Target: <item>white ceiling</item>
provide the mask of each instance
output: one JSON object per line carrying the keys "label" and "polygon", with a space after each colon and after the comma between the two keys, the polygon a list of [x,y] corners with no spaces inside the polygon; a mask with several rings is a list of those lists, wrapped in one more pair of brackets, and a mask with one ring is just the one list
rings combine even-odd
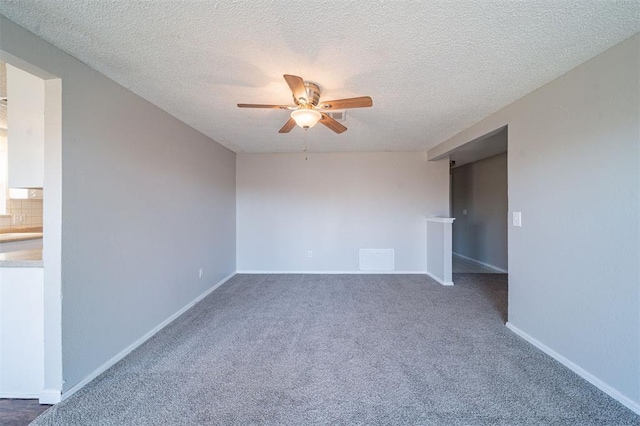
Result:
{"label": "white ceiling", "polygon": [[291,94],[281,74],[291,73],[321,84],[324,99],[371,95],[374,107],[350,110],[345,124],[350,130],[338,136],[320,124],[308,132],[311,151],[402,151],[425,150],[453,135],[599,53],[640,31],[640,1],[542,0],[392,1],[349,0],[341,1],[186,1],[74,0],[42,1],[0,1],[1,13],[222,144],[237,152],[264,152],[301,151],[304,133],[299,127],[284,135],[277,132],[289,117],[286,110],[240,110],[236,103],[291,103]]}

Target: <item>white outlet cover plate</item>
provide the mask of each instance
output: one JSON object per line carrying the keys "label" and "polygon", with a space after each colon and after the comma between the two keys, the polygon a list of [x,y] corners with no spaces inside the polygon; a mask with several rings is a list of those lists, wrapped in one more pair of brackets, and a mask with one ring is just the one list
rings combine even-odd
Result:
{"label": "white outlet cover plate", "polygon": [[516,227],[521,227],[522,225],[521,216],[521,212],[513,212],[513,226]]}

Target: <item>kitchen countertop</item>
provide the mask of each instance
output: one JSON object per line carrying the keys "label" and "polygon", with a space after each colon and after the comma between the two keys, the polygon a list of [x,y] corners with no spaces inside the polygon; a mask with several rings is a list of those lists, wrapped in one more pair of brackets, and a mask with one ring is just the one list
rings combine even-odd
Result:
{"label": "kitchen countertop", "polygon": [[23,250],[19,250],[4,253],[0,253],[0,267],[43,267],[42,254],[42,249],[27,249]]}
{"label": "kitchen countertop", "polygon": [[9,233],[0,233],[0,243],[12,242],[29,240],[42,238],[43,235],[42,232],[13,232]]}
{"label": "kitchen countertop", "polygon": [[[43,267],[42,254],[42,248],[23,248],[23,249],[4,252],[0,252],[0,267]],[[31,227],[7,229],[0,230],[0,245],[30,240],[43,239],[42,226],[38,227]]]}
{"label": "kitchen countertop", "polygon": [[[34,226],[30,227],[26,227],[8,228],[0,228],[0,234],[13,233],[28,233],[37,232],[42,233],[43,231],[43,227],[41,226]],[[1,218],[4,215],[0,215]]]}

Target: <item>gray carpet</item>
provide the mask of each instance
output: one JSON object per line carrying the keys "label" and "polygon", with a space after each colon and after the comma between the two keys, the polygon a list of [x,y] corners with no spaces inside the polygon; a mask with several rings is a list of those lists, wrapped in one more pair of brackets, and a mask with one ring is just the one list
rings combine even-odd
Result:
{"label": "gray carpet", "polygon": [[316,424],[540,425],[640,425],[639,417],[506,329],[506,275],[466,274],[455,276],[455,287],[444,287],[421,275],[238,275],[71,398],[49,409],[33,423],[37,425],[122,425],[273,424],[305,425]]}

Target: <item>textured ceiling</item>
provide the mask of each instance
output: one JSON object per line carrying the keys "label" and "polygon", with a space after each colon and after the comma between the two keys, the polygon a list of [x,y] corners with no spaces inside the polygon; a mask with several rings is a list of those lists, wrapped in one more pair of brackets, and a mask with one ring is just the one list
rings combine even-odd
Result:
{"label": "textured ceiling", "polygon": [[240,110],[236,103],[291,103],[291,94],[281,74],[295,74],[322,85],[324,99],[371,95],[375,103],[372,108],[350,110],[346,121],[349,131],[337,136],[320,124],[308,132],[311,151],[407,151],[428,149],[640,30],[640,2],[604,0],[452,1],[265,1],[102,1],[98,0],[20,1],[0,1],[1,13],[217,141],[237,152],[263,152],[300,151],[304,132],[298,128],[284,135],[277,132],[288,118],[286,110]]}

